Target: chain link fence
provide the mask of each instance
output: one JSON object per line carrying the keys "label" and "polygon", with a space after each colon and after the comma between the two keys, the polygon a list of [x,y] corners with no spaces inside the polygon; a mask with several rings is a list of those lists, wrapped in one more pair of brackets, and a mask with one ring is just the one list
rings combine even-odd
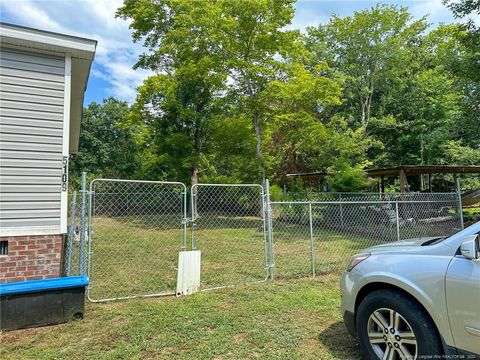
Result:
{"label": "chain link fence", "polygon": [[180,183],[110,180],[99,179],[90,184],[89,265],[90,286],[88,292],[88,298],[92,301],[97,301],[144,296],[154,296],[175,294],[178,252],[186,247],[186,187]]}
{"label": "chain link fence", "polygon": [[208,289],[264,280],[267,280],[266,263],[266,236],[263,188],[259,185],[235,185],[199,184],[193,186],[191,191],[192,237],[192,248],[201,250],[202,258],[201,289]]}
{"label": "chain link fence", "polygon": [[343,271],[349,258],[366,247],[410,238],[449,236],[463,227],[458,194],[446,193],[405,194],[391,193],[315,193],[286,195],[291,200],[271,201],[268,193],[261,185],[199,184],[192,186],[190,197],[183,183],[96,179],[92,182],[88,192],[85,184],[82,191],[71,193],[69,208],[69,228],[65,244],[64,275],[88,274],[91,278],[87,296],[92,301],[175,294],[178,254],[182,250],[201,250],[201,289],[205,290],[265,280],[269,277],[287,279]]}
{"label": "chain link fence", "polygon": [[69,218],[68,232],[66,237],[63,261],[63,275],[68,276],[86,274],[88,266],[88,241],[87,222],[88,218],[87,209],[88,209],[87,204],[88,195],[86,192],[84,197],[81,190],[80,192],[74,191],[70,196],[68,210],[68,220]]}
{"label": "chain link fence", "polygon": [[340,271],[344,269],[349,258],[354,254],[364,248],[384,243],[414,238],[449,236],[462,228],[460,217],[458,213],[458,199],[455,194],[385,194],[384,200],[369,200],[376,197],[378,199],[378,193],[357,197],[353,194],[347,201],[333,196],[327,201],[289,201],[271,202],[271,225],[275,271],[275,276],[289,278]]}

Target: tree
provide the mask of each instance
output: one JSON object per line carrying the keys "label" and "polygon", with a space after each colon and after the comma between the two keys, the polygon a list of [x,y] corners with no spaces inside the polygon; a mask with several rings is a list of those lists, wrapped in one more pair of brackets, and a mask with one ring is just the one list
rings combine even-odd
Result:
{"label": "tree", "polygon": [[78,188],[80,184],[81,172],[85,171],[91,177],[128,178],[134,177],[138,162],[136,145],[131,130],[122,126],[122,122],[129,111],[129,107],[127,103],[111,97],[103,100],[102,104],[93,102],[84,110],[79,145],[79,150],[77,154],[73,154],[69,166],[70,182],[74,188]]}
{"label": "tree", "polygon": [[[220,69],[220,64],[217,26],[219,18],[219,10],[214,1],[205,1],[200,8],[196,2],[165,0],[161,2],[146,0],[125,0],[124,5],[118,10],[117,15],[123,18],[132,20],[131,28],[135,29],[133,36],[134,42],[144,38],[144,44],[150,51],[141,55],[135,67],[144,67],[160,73],[149,78],[139,90],[139,95],[134,107],[136,124],[144,128],[144,146],[155,146],[157,158],[153,169],[163,168],[167,172],[176,169],[171,174],[185,180],[185,170],[188,169],[190,184],[198,183],[198,174],[203,145],[207,138],[209,125],[226,76]],[[149,148],[150,155],[156,153]]]}
{"label": "tree", "polygon": [[134,41],[142,41],[146,49],[135,66],[150,69],[156,73],[144,82],[124,126],[135,140],[142,161],[134,175],[152,179],[172,178],[187,181],[251,182],[271,174],[278,180],[285,181],[285,173],[326,170],[331,174],[330,181],[337,190],[360,189],[368,185],[363,170],[366,166],[391,166],[403,164],[471,163],[479,151],[480,123],[479,32],[459,25],[441,26],[430,32],[425,18],[415,19],[402,7],[379,5],[343,18],[334,15],[327,24],[308,29],[306,37],[288,28],[294,15],[293,0],[205,0],[201,2],[177,0],[125,0],[117,15],[130,21]]}
{"label": "tree", "polygon": [[461,94],[454,88],[454,81],[450,75],[437,67],[420,71],[416,74],[412,74],[405,89],[394,93],[394,98],[383,102],[384,110],[394,119],[390,123],[380,122],[372,124],[372,132],[381,139],[386,151],[386,160],[391,164],[439,164],[443,163],[444,154],[443,147],[446,141],[455,137],[454,128],[455,124],[459,119],[461,112],[460,102]]}
{"label": "tree", "polygon": [[452,127],[452,139],[461,141],[464,145],[475,148],[479,148],[480,128],[480,54],[478,50],[480,47],[480,41],[476,47],[473,42],[475,38],[480,39],[477,35],[473,34],[461,25],[457,24],[441,26],[427,34],[424,44],[427,49],[429,66],[438,68],[451,79],[450,83],[451,91],[458,93],[460,110],[457,118]]}
{"label": "tree", "polygon": [[352,16],[341,18],[334,15],[326,25],[308,29],[307,46],[314,53],[316,62],[326,61],[331,68],[346,75],[344,109],[347,115],[353,116],[352,121],[357,122],[366,132],[373,114],[374,103],[386,88],[399,85],[415,53],[412,49],[420,44],[421,35],[427,26],[424,18],[414,21],[406,8],[386,5],[378,5],[371,9],[357,12]]}
{"label": "tree", "polygon": [[[467,16],[473,13],[480,15],[480,0],[462,0],[458,1],[452,0],[443,0],[443,3],[447,5],[453,12],[455,17],[462,18]],[[475,28],[474,24],[471,19],[468,24],[471,29]]]}
{"label": "tree", "polygon": [[284,61],[298,46],[296,42],[299,36],[298,31],[284,30],[292,21],[294,14],[293,0],[247,0],[243,1],[227,0],[223,4],[223,11],[225,18],[225,27],[220,30],[226,33],[222,43],[225,64],[231,80],[229,90],[237,105],[239,112],[250,118],[254,127],[256,140],[256,152],[260,178],[264,181],[266,172],[262,146],[263,128],[266,121],[266,108],[262,100],[263,93],[267,88],[270,82],[278,79],[284,67]]}
{"label": "tree", "polygon": [[278,77],[283,65],[280,57],[286,57],[294,47],[298,32],[283,29],[291,23],[294,13],[293,0],[247,0],[243,1],[229,0],[218,1],[210,0],[199,2],[190,1],[164,0],[160,2],[149,0],[125,0],[124,5],[117,11],[118,16],[132,21],[130,27],[134,29],[133,36],[134,41],[144,40],[144,46],[150,50],[141,55],[136,66],[148,68],[158,72],[165,72],[171,75],[183,67],[193,65],[208,59],[209,70],[202,72],[203,76],[219,78],[221,73],[231,102],[235,103],[238,113],[251,119],[256,134],[256,149],[260,178],[265,178],[265,168],[262,150],[262,126],[265,121],[263,104],[259,100],[268,83]]}
{"label": "tree", "polygon": [[149,178],[168,177],[185,181],[189,180],[191,184],[197,184],[199,167],[202,157],[204,145],[208,138],[212,120],[218,110],[217,101],[214,97],[214,91],[222,82],[215,77],[207,74],[210,65],[201,62],[178,68],[173,75],[161,74],[149,77],[139,89],[139,94],[129,117],[129,124],[140,129],[139,143],[143,151],[151,155],[146,157],[151,159],[144,171],[145,176]]}
{"label": "tree", "polygon": [[258,181],[258,167],[255,148],[256,141],[251,121],[249,118],[238,113],[236,109],[229,110],[224,108],[221,116],[217,116],[214,120],[210,129],[209,140],[205,147],[206,156],[203,158],[202,169],[200,176],[201,181],[207,183],[252,183]]}

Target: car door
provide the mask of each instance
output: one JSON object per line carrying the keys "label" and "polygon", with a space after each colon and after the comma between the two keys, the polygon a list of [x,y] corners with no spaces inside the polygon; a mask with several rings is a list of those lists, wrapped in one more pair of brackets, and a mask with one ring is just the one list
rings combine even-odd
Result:
{"label": "car door", "polygon": [[460,350],[465,350],[472,353],[480,354],[480,260],[470,260],[460,255],[456,255],[452,260],[447,271],[446,278],[446,296],[449,320],[456,348]]}

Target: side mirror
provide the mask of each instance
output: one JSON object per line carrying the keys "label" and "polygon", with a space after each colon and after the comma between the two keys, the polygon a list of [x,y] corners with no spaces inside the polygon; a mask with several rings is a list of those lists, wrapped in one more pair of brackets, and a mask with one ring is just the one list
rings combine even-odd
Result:
{"label": "side mirror", "polygon": [[471,235],[464,238],[460,247],[461,253],[465,258],[472,260],[479,259],[480,257],[480,240],[479,235]]}

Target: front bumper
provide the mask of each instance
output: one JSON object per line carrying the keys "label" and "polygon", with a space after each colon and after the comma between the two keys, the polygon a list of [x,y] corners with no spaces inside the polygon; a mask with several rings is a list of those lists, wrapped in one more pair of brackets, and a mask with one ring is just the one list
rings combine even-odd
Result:
{"label": "front bumper", "polygon": [[344,272],[342,277],[340,286],[341,294],[341,310],[343,317],[344,322],[349,334],[354,337],[356,337],[355,322],[355,299],[356,293],[354,290],[354,286],[357,279],[360,276],[354,272]]}
{"label": "front bumper", "polygon": [[343,320],[348,332],[351,336],[355,338],[356,337],[355,322],[355,317],[353,313],[348,311],[345,311],[343,314]]}

